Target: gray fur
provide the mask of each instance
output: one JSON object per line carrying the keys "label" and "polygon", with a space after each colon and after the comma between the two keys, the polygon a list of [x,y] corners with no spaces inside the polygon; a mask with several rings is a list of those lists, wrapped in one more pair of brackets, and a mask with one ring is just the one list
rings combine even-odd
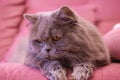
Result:
{"label": "gray fur", "polygon": [[[87,21],[79,17],[78,16],[74,11],[67,7],[63,7],[59,9],[51,12],[45,12],[32,15],[27,14],[27,15],[24,16],[33,23],[31,24],[33,25],[30,32],[29,43],[28,54],[26,57],[26,59],[25,64],[30,66],[35,67],[41,70],[46,76],[48,78],[51,80],[66,80],[66,69],[73,69],[73,74],[72,72],[70,80],[85,80],[89,78],[94,68],[105,65],[110,63],[110,59],[108,51],[101,37],[101,36],[97,30],[94,25],[93,25]],[[52,37],[60,35],[62,36],[60,40],[56,41],[54,41],[53,42]],[[83,74],[85,74],[88,76],[83,76]],[[79,76],[81,75],[82,77]],[[76,75],[77,73],[77,77]]]}

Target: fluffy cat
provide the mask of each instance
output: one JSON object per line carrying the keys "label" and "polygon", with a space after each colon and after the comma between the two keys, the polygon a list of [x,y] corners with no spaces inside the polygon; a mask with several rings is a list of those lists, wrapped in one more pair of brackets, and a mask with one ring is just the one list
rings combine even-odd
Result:
{"label": "fluffy cat", "polygon": [[108,51],[99,33],[96,29],[94,25],[93,25],[87,21],[79,17],[78,16],[73,10],[68,7],[65,6],[57,10],[49,12],[43,12],[35,14],[25,14],[24,16],[32,23],[32,27],[30,31],[28,53],[26,57],[25,64],[32,67],[40,69],[43,74],[50,80],[67,80],[66,73],[68,68],[69,69],[72,71],[70,78],[70,80],[87,80],[93,74],[93,70],[97,67],[109,64],[110,63],[110,59]]}

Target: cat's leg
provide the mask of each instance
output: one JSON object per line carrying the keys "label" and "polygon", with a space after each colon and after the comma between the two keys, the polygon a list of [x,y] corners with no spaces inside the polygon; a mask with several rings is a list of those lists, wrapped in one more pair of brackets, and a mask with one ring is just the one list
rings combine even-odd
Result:
{"label": "cat's leg", "polygon": [[49,62],[45,62],[42,68],[43,75],[44,73],[46,77],[50,80],[67,80],[66,75],[66,71],[61,65],[58,61],[47,61]]}
{"label": "cat's leg", "polygon": [[93,68],[94,69],[89,63],[87,64],[88,63],[83,63],[81,64],[77,64],[73,67],[73,71],[70,77],[70,80],[88,80],[88,78],[92,76],[93,72]]}

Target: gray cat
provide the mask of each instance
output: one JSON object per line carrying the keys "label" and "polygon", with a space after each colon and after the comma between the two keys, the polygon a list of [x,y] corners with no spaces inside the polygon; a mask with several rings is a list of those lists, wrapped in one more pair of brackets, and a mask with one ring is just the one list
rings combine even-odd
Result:
{"label": "gray cat", "polygon": [[50,80],[67,80],[66,73],[67,75],[67,70],[71,70],[72,72],[70,76],[70,80],[86,80],[93,75],[93,70],[97,67],[109,64],[110,63],[110,59],[107,48],[106,47],[100,35],[94,26],[94,25],[91,24],[78,16],[74,11],[69,8],[65,6],[57,10],[49,12],[43,12],[36,14],[27,14],[23,15],[32,23],[32,26],[30,32],[29,40],[28,53],[26,57],[25,64],[27,65],[41,70],[42,73]]}

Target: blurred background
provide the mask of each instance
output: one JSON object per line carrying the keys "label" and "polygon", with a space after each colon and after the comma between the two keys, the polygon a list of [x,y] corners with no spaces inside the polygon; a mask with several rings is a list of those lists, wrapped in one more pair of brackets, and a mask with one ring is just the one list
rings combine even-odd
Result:
{"label": "blurred background", "polygon": [[28,36],[29,32],[26,26],[27,22],[28,21],[24,19],[23,16],[24,13],[35,13],[45,11],[49,11],[57,9],[65,5],[70,7],[76,11],[80,16],[88,20],[94,24],[95,24],[98,29],[101,33],[103,35],[104,35],[108,32],[113,29],[113,27],[115,24],[120,23],[120,0],[0,0],[0,61],[12,62],[16,62],[23,63],[27,45]]}

